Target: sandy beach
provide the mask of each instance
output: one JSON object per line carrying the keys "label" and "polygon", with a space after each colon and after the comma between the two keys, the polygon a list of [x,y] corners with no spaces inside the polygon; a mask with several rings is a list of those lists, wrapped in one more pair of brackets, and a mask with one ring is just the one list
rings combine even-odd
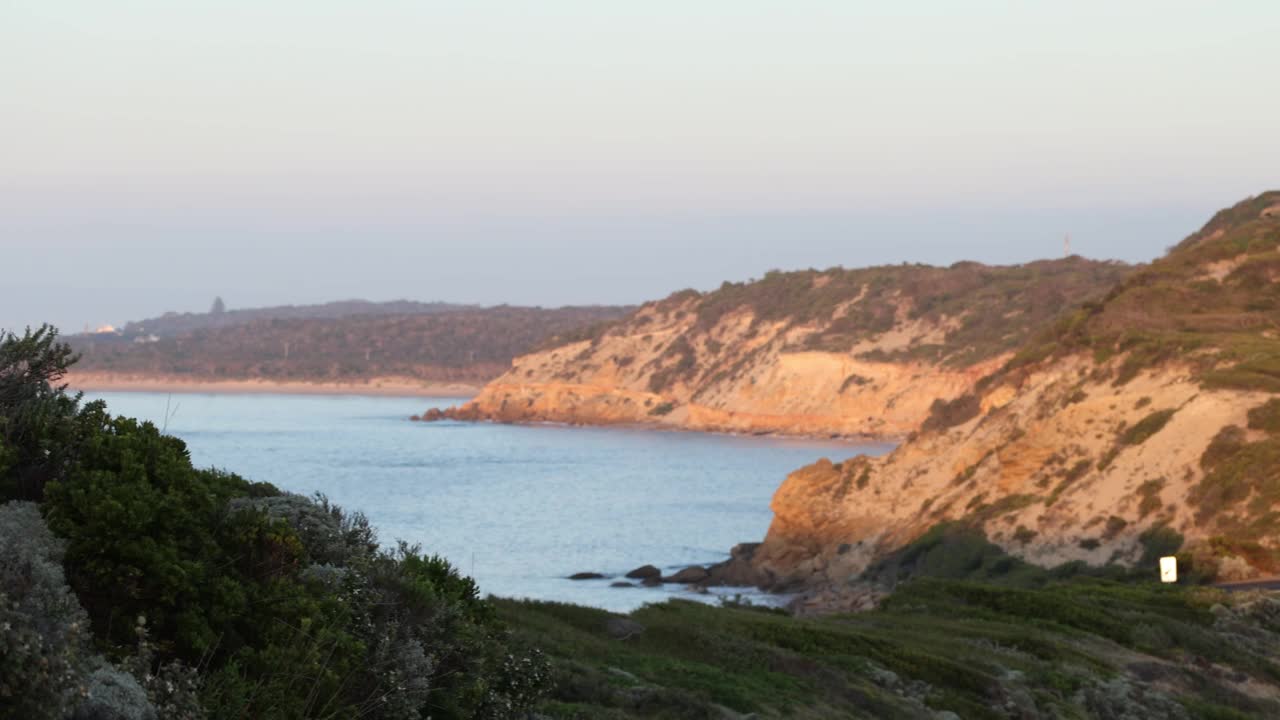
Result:
{"label": "sandy beach", "polygon": [[407,377],[379,377],[360,382],[304,381],[273,381],[254,379],[205,380],[179,376],[150,376],[107,373],[68,373],[64,380],[73,390],[88,391],[257,394],[262,393],[295,394],[335,394],[434,397],[471,397],[479,391],[479,386],[462,383],[431,383]]}

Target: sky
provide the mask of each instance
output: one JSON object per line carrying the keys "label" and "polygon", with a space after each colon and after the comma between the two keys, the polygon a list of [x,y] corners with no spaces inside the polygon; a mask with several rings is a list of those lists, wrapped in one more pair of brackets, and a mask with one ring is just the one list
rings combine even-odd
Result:
{"label": "sky", "polygon": [[636,303],[688,287],[704,289],[782,269],[970,259],[1004,264],[1060,255],[1065,233],[1082,256],[1146,262],[1200,226],[1215,210],[1280,184],[1279,2],[857,2],[853,0],[454,1],[408,0],[0,0],[0,329],[52,321],[69,331],[177,311],[204,311],[217,294],[232,308],[353,298],[532,304]]}

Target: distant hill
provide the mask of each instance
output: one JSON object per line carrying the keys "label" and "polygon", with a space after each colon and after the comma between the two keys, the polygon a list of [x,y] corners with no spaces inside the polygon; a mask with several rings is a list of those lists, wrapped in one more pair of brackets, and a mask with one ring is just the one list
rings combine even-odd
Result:
{"label": "distant hill", "polygon": [[350,301],[314,306],[292,306],[200,314],[171,315],[127,324],[121,332],[69,336],[68,341],[82,356],[75,372],[208,380],[327,381],[352,382],[387,376],[432,382],[481,384],[507,370],[513,358],[556,336],[581,332],[585,327],[624,316],[631,308],[600,306],[545,308],[501,306],[485,308],[434,303],[372,303]]}
{"label": "distant hill", "polygon": [[476,305],[464,305],[439,302],[420,302],[404,300],[380,302],[355,299],[308,305],[291,305],[225,310],[221,312],[191,313],[168,312],[160,316],[127,323],[119,332],[126,337],[152,334],[164,337],[205,329],[240,325],[259,320],[292,319],[325,319],[377,315],[411,315],[481,309]]}
{"label": "distant hill", "polygon": [[624,319],[517,359],[511,371],[489,384],[474,401],[449,413],[456,418],[585,423],[650,423],[687,429],[760,433],[901,437],[919,428],[935,399],[948,400],[967,393],[978,379],[999,367],[1029,338],[1064,311],[1100,297],[1134,269],[1128,265],[1074,257],[1012,266],[989,266],[967,261],[947,267],[909,265],[767,273],[760,281],[724,284],[713,292],[684,291],[645,305]]}

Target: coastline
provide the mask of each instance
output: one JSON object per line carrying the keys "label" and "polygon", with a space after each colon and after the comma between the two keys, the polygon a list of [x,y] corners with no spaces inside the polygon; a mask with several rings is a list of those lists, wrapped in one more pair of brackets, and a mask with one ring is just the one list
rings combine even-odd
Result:
{"label": "coastline", "polygon": [[455,418],[446,415],[435,419],[416,416],[415,422],[437,422],[441,420],[452,420],[457,422],[539,427],[584,428],[601,428],[710,435],[738,438],[749,438],[858,445],[880,445],[889,446],[891,450],[906,441],[906,435],[883,435],[788,432],[784,430],[748,431],[714,428],[692,427],[683,424],[639,421],[588,422],[525,419],[517,420],[496,419],[491,417],[469,418]]}
{"label": "coastline", "polygon": [[280,381],[253,379],[208,380],[179,376],[143,375],[93,372],[70,372],[62,379],[72,390],[107,392],[148,392],[238,394],[312,394],[467,398],[479,393],[480,386],[463,383],[433,383],[405,377],[377,377],[357,382],[313,381],[296,380]]}

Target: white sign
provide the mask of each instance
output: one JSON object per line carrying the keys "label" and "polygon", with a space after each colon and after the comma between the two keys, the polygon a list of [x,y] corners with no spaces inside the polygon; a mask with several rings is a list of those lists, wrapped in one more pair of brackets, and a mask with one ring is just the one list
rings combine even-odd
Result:
{"label": "white sign", "polygon": [[1160,558],[1160,575],[1162,583],[1177,583],[1177,561],[1176,557],[1170,556]]}

